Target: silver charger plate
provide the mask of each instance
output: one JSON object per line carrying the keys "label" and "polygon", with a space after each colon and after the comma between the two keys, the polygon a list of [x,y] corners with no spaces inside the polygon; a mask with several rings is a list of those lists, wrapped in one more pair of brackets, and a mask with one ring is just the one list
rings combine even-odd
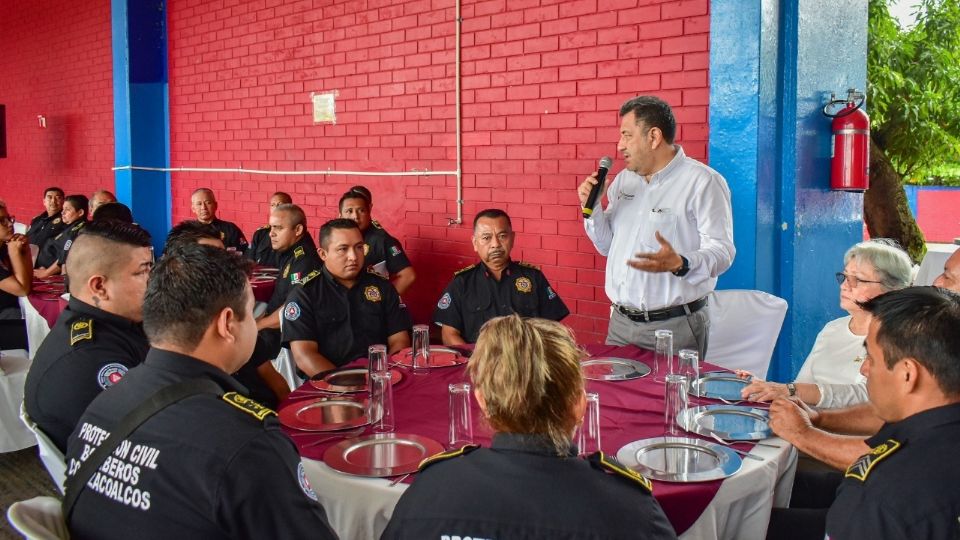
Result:
{"label": "silver charger plate", "polygon": [[743,388],[751,383],[750,380],[740,378],[734,373],[722,371],[704,373],[690,385],[689,394],[699,397],[718,399],[724,399],[730,401],[742,401],[741,392]]}
{"label": "silver charger plate", "polygon": [[696,438],[663,436],[634,441],[622,447],[617,453],[617,459],[626,466],[652,479],[670,482],[698,482],[722,479],[733,475],[741,469],[742,459],[732,450],[722,445]]}
{"label": "silver charger plate", "polygon": [[378,433],[345,440],[327,449],[322,460],[333,469],[346,474],[368,477],[385,477],[402,475],[412,473],[418,470],[420,464],[425,458],[444,451],[443,446],[435,440],[412,434]]}
{"label": "silver charger plate", "polygon": [[709,405],[687,408],[677,416],[677,424],[687,431],[707,436],[714,434],[724,439],[731,440],[762,440],[772,436],[772,431],[769,426],[769,412],[765,409],[735,405]]}
{"label": "silver charger plate", "polygon": [[611,357],[603,357],[601,358],[592,358],[581,362],[581,369],[585,378],[590,380],[607,381],[621,381],[635,379],[643,377],[649,374],[651,370],[646,364],[635,360]]}
{"label": "silver charger plate", "polygon": [[[461,365],[467,362],[468,358],[456,350],[451,348],[435,345],[431,345],[430,350],[429,368],[436,368],[451,367]],[[413,368],[412,348],[405,348],[393,355],[392,360],[395,364],[409,368]]]}
{"label": "silver charger plate", "polygon": [[335,431],[349,429],[369,424],[366,401],[356,400],[344,397],[335,397],[334,396],[297,401],[286,406],[278,412],[278,418],[284,426],[303,431]]}
{"label": "silver charger plate", "polygon": [[[364,368],[354,368],[331,371],[318,380],[310,380],[309,383],[311,387],[318,390],[331,393],[356,393],[368,391],[368,370],[365,366]],[[402,378],[402,373],[398,370],[390,370],[390,375],[391,385],[397,384]]]}

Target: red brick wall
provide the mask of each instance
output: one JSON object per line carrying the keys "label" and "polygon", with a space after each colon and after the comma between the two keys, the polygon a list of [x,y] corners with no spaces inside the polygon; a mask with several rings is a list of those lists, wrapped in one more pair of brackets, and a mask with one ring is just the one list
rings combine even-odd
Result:
{"label": "red brick wall", "polygon": [[[654,2],[633,0],[465,0],[462,10],[464,225],[447,226],[457,209],[454,177],[367,177],[178,173],[173,175],[174,223],[189,216],[189,193],[198,186],[210,186],[218,193],[221,217],[237,221],[248,233],[266,220],[268,196],[275,190],[288,190],[307,211],[312,231],[335,214],[338,197],[353,183],[365,183],[374,193],[374,217],[403,242],[418,272],[418,280],[406,299],[418,321],[427,319],[452,271],[473,262],[469,223],[477,210],[498,206],[511,213],[518,236],[514,257],[540,265],[574,313],[566,321],[584,342],[603,340],[609,305],[602,287],[604,262],[583,234],[575,188],[602,155],[615,156],[620,103],[641,92],[660,95],[673,105],[680,125],[679,139],[690,156],[705,159],[708,130],[708,0]],[[454,0],[285,1],[275,0],[232,2],[169,0],[170,89],[172,165],[188,167],[238,167],[277,170],[362,170],[366,171],[455,170]],[[310,92],[337,92],[337,125],[313,125],[310,109]]]}
{"label": "red brick wall", "polygon": [[[0,18],[0,104],[6,105],[7,158],[0,158],[0,199],[4,199],[18,219],[25,222],[42,211],[43,189],[51,185],[59,185],[69,194],[80,193],[88,196],[99,187],[113,190],[113,114],[110,0],[94,0],[79,2],[45,0],[22,2],[3,2]],[[37,115],[46,116],[46,128],[39,127]]]}

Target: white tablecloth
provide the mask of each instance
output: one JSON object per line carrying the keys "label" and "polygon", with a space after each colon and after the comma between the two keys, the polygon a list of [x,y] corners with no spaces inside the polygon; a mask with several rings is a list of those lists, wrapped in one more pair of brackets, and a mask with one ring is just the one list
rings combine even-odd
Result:
{"label": "white tablecloth", "polygon": [[927,244],[928,250],[921,264],[914,282],[915,285],[932,285],[934,279],[942,273],[944,268],[944,264],[953,252],[957,250],[960,246],[949,244]]}
{"label": "white tablecloth", "polygon": [[3,351],[0,357],[0,453],[15,451],[36,445],[36,439],[26,426],[22,423],[19,417],[20,404],[23,400],[25,379],[31,362],[27,357],[25,350]]}
{"label": "white tablecloth", "polygon": [[44,338],[50,333],[50,328],[46,320],[29,301],[27,297],[20,297],[19,302],[26,322],[29,353],[29,358],[32,360]]}
{"label": "white tablecloth", "polygon": [[[724,482],[714,499],[701,516],[680,538],[686,540],[723,540],[761,539],[765,536],[771,509],[774,505],[784,507],[788,505],[795,470],[797,454],[791,445],[779,439],[771,439],[767,441],[782,446],[778,448],[756,446],[751,452],[766,459],[760,461],[744,458],[742,470]],[[408,486],[402,482],[390,487],[390,480],[359,478],[338,473],[320,461],[303,458],[306,474],[326,511],[332,527],[343,539],[379,538],[391,516],[398,499]]]}

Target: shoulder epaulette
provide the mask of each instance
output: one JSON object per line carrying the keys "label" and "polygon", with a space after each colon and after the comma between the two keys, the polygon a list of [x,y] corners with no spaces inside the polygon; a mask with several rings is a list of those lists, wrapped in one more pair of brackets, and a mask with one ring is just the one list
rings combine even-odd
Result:
{"label": "shoulder epaulette", "polygon": [[529,263],[524,262],[519,260],[518,264],[524,267],[525,267],[533,269],[540,271],[540,267],[536,265]]}
{"label": "shoulder epaulette", "polygon": [[94,335],[93,330],[93,318],[81,318],[70,323],[70,345],[73,346],[81,341],[92,340]]}
{"label": "shoulder epaulette", "polygon": [[322,273],[320,270],[313,270],[307,275],[299,280],[300,285],[304,285]]}
{"label": "shoulder epaulette", "polygon": [[454,276],[455,276],[468,271],[476,267],[478,263],[475,263],[468,266],[454,272]]}
{"label": "shoulder epaulette", "polygon": [[481,446],[478,445],[470,444],[457,449],[435,454],[424,459],[419,466],[419,470],[422,471],[431,465],[449,459],[465,455],[475,450]]}
{"label": "shoulder epaulette", "polygon": [[614,458],[606,455],[599,451],[592,454],[587,458],[590,464],[595,468],[599,470],[609,472],[628,479],[639,485],[650,494],[653,490],[652,482],[639,473],[623,465]]}
{"label": "shoulder epaulette", "polygon": [[383,229],[382,225],[376,220],[371,220],[371,224],[374,228],[379,229]]}
{"label": "shoulder epaulette", "polygon": [[276,415],[275,411],[251,399],[236,392],[228,392],[222,395],[223,400],[238,409],[256,418],[261,421],[270,415]]}
{"label": "shoulder epaulette", "polygon": [[899,441],[892,439],[888,439],[887,441],[878,445],[862,456],[852,465],[845,471],[845,477],[852,478],[865,482],[868,476],[876,464],[898,450],[902,446]]}
{"label": "shoulder epaulette", "polygon": [[269,224],[265,224],[258,228],[258,230],[262,230],[267,229],[267,231],[270,227],[270,225]]}
{"label": "shoulder epaulette", "polygon": [[293,254],[295,259],[299,258],[305,255],[305,250],[303,246],[300,246],[296,247]]}

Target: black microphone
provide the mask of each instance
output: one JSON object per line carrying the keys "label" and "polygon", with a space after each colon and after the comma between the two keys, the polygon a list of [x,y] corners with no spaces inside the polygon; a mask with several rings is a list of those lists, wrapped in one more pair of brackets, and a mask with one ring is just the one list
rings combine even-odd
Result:
{"label": "black microphone", "polygon": [[588,218],[592,217],[593,209],[601,195],[608,169],[612,166],[612,158],[605,156],[600,159],[597,174],[597,183],[592,187],[582,212],[584,218]]}

